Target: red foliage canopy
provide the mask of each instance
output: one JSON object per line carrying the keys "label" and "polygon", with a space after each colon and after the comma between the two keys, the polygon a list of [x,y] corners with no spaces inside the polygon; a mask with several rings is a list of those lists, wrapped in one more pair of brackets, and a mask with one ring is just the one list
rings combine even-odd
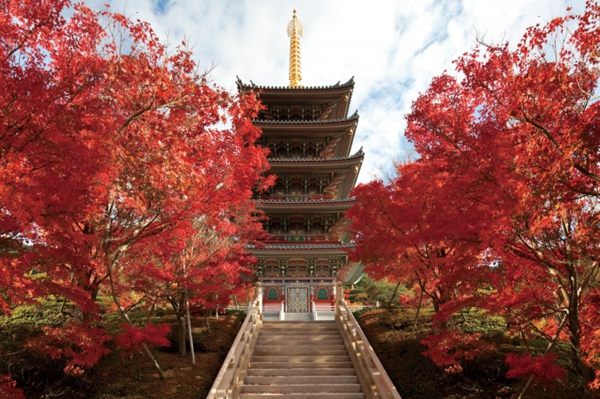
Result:
{"label": "red foliage canopy", "polygon": [[[171,52],[159,42],[147,23],[131,20],[117,13],[93,11],[81,3],[73,6],[69,0],[10,0],[0,3],[0,113],[0,305],[5,312],[22,303],[51,293],[74,303],[88,321],[96,317],[95,300],[100,291],[111,294],[119,310],[126,312],[167,287],[163,284],[138,285],[130,280],[136,273],[159,279],[167,273],[172,254],[181,252],[198,231],[193,222],[201,217],[210,221],[221,237],[241,233],[230,257],[215,257],[207,267],[222,268],[218,273],[238,277],[250,260],[240,250],[258,231],[251,200],[252,190],[270,183],[259,176],[268,167],[265,150],[253,145],[261,133],[250,122],[261,106],[252,94],[233,96],[220,87],[207,85],[205,74],[200,73],[184,43]],[[79,353],[61,353],[72,358],[75,365],[90,366],[98,356],[78,360]],[[197,293],[198,299],[223,288],[217,285]],[[73,338],[68,331],[76,326],[64,327],[62,337]],[[101,353],[103,338],[92,340]],[[226,222],[236,219],[237,227],[233,230]]]}
{"label": "red foliage canopy", "polygon": [[[424,258],[455,267],[447,274],[430,267],[426,283],[439,286],[438,291],[450,293],[438,316],[442,322],[461,309],[474,306],[504,316],[512,333],[525,339],[531,337],[547,339],[551,346],[558,340],[569,340],[584,383],[599,386],[593,380],[598,367],[598,337],[594,332],[598,310],[598,290],[600,223],[599,107],[597,97],[599,75],[600,6],[594,1],[587,1],[584,15],[556,18],[546,25],[530,27],[516,49],[512,51],[507,45],[479,47],[456,60],[457,78],[446,73],[433,79],[430,88],[415,101],[409,115],[406,135],[421,157],[414,164],[399,166],[398,177],[387,186],[378,181],[354,190],[358,204],[349,214],[353,217],[359,248],[355,256],[367,263],[380,264],[382,275],[405,276],[422,267],[423,248],[436,248],[435,255]],[[537,359],[523,357],[518,366],[530,361],[534,372]],[[384,249],[388,236],[393,244]]]}

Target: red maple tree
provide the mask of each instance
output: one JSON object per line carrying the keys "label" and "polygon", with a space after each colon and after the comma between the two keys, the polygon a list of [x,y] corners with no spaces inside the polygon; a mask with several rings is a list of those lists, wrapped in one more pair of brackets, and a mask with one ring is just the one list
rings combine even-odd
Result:
{"label": "red maple tree", "polygon": [[[599,76],[600,5],[588,0],[584,14],[555,18],[546,25],[530,27],[515,50],[506,45],[484,45],[456,60],[457,78],[446,73],[433,79],[430,88],[415,101],[409,115],[406,135],[421,157],[412,168],[403,167],[391,185],[408,195],[410,177],[418,167],[427,172],[410,183],[418,187],[421,204],[433,204],[438,220],[429,219],[436,225],[424,234],[422,242],[433,243],[467,240],[475,234],[479,243],[480,268],[485,270],[485,284],[489,283],[488,292],[477,301],[461,303],[460,298],[451,298],[446,307],[451,314],[466,306],[474,306],[506,317],[509,332],[526,340],[532,337],[546,339],[549,344],[544,358],[525,357],[509,360],[513,376],[534,374],[554,359],[548,354],[558,339],[570,343],[572,359],[586,387],[598,387],[598,335],[594,331],[598,309],[598,249],[600,213],[597,203],[600,191],[597,85]],[[428,208],[406,210],[407,226],[401,229],[416,229],[415,219],[421,221]],[[480,284],[465,284],[463,296],[476,299]],[[458,266],[466,282],[471,281],[472,261]],[[364,238],[364,225],[372,221],[360,220],[355,223],[359,241]],[[359,204],[367,187],[355,190]],[[455,288],[456,281],[442,281],[448,290]],[[560,376],[561,372],[552,372],[550,376]],[[386,196],[394,189],[387,187]]]}
{"label": "red maple tree", "polygon": [[[164,254],[180,251],[197,232],[193,222],[202,216],[211,220],[234,218],[245,221],[246,231],[252,231],[251,204],[252,190],[270,183],[259,175],[267,168],[265,150],[253,145],[260,133],[250,122],[260,106],[253,94],[233,96],[223,89],[207,83],[207,73],[200,73],[184,43],[171,52],[158,40],[147,23],[132,20],[109,11],[96,12],[81,4],[72,6],[70,0],[8,1],[0,3],[0,108],[3,114],[0,135],[0,305],[4,311],[42,296],[56,295],[75,305],[76,313],[63,338],[77,335],[76,329],[101,336],[95,301],[100,292],[109,293],[133,332],[127,313],[136,304],[145,305],[131,289],[132,269],[151,275],[168,263]],[[247,262],[239,250],[230,260],[226,272],[237,277]],[[91,359],[61,351],[75,362],[68,367],[89,367]],[[214,224],[222,238],[233,232],[223,223]],[[101,349],[104,338],[94,340]],[[145,345],[140,333],[136,342]],[[211,266],[221,266],[216,260]]]}

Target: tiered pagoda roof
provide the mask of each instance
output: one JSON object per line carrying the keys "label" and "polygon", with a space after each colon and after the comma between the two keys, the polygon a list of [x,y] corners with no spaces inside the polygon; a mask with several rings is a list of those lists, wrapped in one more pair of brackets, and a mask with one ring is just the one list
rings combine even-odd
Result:
{"label": "tiered pagoda roof", "polygon": [[359,118],[358,112],[348,115],[354,84],[354,79],[328,86],[301,87],[299,53],[298,22],[295,16],[287,29],[292,31],[290,57],[290,86],[261,86],[253,82],[245,83],[238,77],[237,86],[240,93],[255,91],[264,106],[252,123],[263,132],[258,144],[269,148],[270,173],[277,176],[275,185],[266,192],[256,194],[257,208],[263,211],[267,218],[263,225],[271,236],[259,247],[251,248],[252,253],[259,259],[256,271],[259,278],[280,278],[284,280],[288,277],[324,278],[335,279],[348,263],[347,252],[351,246],[347,232],[348,222],[344,213],[355,203],[349,196],[357,180],[364,156],[362,149],[354,154],[350,153]]}
{"label": "tiered pagoda roof", "polygon": [[[272,112],[284,106],[295,105],[301,102],[307,106],[321,106],[325,112],[318,116],[322,119],[344,119],[348,113],[349,106],[354,86],[354,78],[352,78],[345,83],[341,84],[339,82],[334,85],[328,86],[311,86],[307,87],[297,86],[263,86],[257,85],[250,81],[250,84],[244,84],[238,76],[237,84],[239,92],[253,91],[261,93],[260,99],[268,107],[266,111],[261,113],[258,119],[263,120],[267,120],[276,119]],[[269,109],[268,104],[274,104]]]}

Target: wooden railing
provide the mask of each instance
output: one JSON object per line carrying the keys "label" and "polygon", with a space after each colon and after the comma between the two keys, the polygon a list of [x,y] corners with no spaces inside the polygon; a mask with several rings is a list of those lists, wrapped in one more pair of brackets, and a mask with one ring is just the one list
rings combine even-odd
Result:
{"label": "wooden railing", "polygon": [[337,289],[338,294],[336,300],[336,321],[340,329],[345,344],[355,368],[364,393],[367,399],[401,399],[394,385],[373,350],[362,330],[343,298],[342,284],[338,282]]}
{"label": "wooden railing", "polygon": [[233,399],[239,397],[239,392],[249,364],[263,320],[262,309],[262,296],[261,283],[257,283],[255,291],[255,300],[250,307],[247,315],[219,372],[206,399]]}

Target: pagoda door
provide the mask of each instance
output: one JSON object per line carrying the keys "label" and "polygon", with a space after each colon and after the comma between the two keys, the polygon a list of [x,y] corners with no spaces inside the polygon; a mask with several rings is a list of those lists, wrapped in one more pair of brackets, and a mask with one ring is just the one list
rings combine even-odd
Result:
{"label": "pagoda door", "polygon": [[308,312],[308,287],[291,287],[287,289],[287,312],[292,313],[304,313]]}

